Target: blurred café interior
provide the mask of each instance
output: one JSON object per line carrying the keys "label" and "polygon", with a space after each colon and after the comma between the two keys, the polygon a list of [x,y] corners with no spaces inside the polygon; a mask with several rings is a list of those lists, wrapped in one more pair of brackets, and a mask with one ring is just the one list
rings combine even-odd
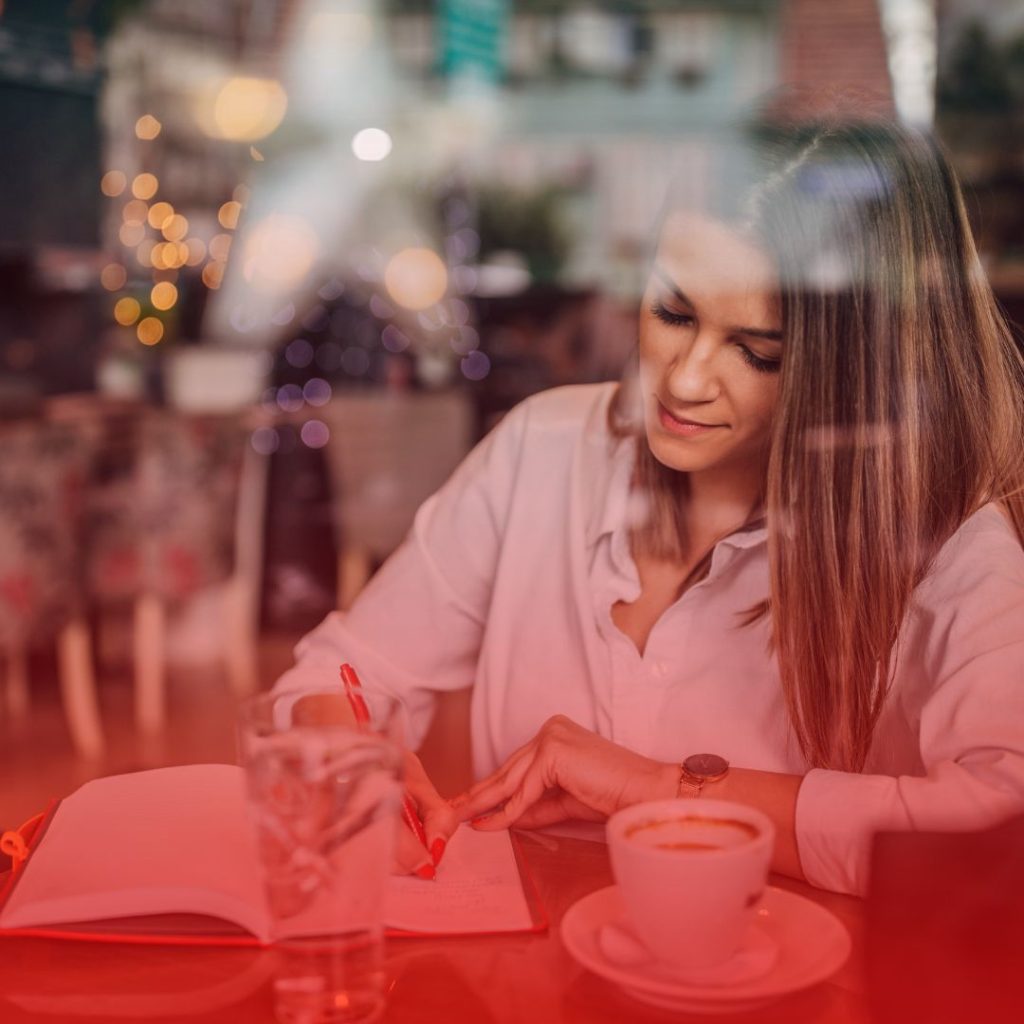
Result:
{"label": "blurred caf\u00e9 interior", "polygon": [[[936,129],[963,176],[987,272],[1010,319],[1024,323],[1024,9],[1019,4],[962,0],[522,0],[513,4],[418,0],[0,0],[0,742],[3,746],[0,823],[11,827],[91,776],[168,764],[234,759],[233,710],[240,696],[268,686],[290,664],[294,642],[334,607],[345,607],[407,531],[416,509],[505,411],[533,392],[563,384],[617,379],[630,359],[652,228],[669,179],[683,173],[699,185],[717,172],[713,144],[757,118],[815,115],[814,102],[854,95],[858,107]],[[466,709],[455,694],[426,742],[447,750],[438,787],[457,790],[466,764],[446,732]]]}

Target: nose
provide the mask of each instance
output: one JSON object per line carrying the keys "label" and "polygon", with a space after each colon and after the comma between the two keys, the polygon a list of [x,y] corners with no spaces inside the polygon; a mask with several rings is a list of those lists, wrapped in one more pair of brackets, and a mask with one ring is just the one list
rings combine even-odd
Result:
{"label": "nose", "polygon": [[682,345],[668,369],[666,383],[670,395],[681,403],[705,403],[715,400],[719,395],[721,385],[717,370],[716,358],[719,347],[715,339],[706,331],[699,331],[697,335]]}

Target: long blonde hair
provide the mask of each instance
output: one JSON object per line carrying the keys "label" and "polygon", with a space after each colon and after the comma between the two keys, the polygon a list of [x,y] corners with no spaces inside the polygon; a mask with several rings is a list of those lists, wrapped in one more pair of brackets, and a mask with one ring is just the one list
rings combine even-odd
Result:
{"label": "long blonde hair", "polygon": [[[940,548],[970,515],[989,501],[1002,501],[1024,545],[1024,364],[980,266],[955,174],[934,139],[893,125],[875,124],[763,130],[757,149],[762,161],[757,182],[737,192],[731,209],[721,213],[776,258],[781,284],[784,353],[763,495],[769,536],[770,597],[743,617],[745,624],[769,613],[782,686],[797,739],[809,764],[859,772],[864,765],[900,652],[897,641],[915,589],[924,579]],[[664,538],[681,528],[680,504],[686,500],[686,476],[662,467],[639,437],[637,481],[649,493],[652,516],[637,543],[663,552]]]}

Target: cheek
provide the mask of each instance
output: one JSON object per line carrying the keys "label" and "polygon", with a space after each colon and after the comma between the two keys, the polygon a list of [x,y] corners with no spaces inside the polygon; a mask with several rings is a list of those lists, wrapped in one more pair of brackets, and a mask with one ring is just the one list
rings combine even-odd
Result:
{"label": "cheek", "polygon": [[638,353],[641,375],[648,379],[660,375],[671,359],[671,338],[667,344],[662,332],[658,330],[658,326],[641,320],[638,337]]}
{"label": "cheek", "polygon": [[752,381],[742,397],[748,420],[760,427],[771,425],[774,414],[778,392],[778,384],[776,376],[766,381],[762,380]]}

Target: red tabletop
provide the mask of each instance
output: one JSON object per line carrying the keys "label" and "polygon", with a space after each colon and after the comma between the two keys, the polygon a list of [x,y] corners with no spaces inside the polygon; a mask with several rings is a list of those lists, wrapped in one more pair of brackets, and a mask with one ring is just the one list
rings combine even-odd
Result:
{"label": "red tabletop", "polygon": [[[548,933],[466,938],[393,939],[388,943],[388,1004],[384,1021],[406,1024],[505,1024],[585,1024],[615,1024],[698,1019],[646,1007],[578,965],[564,948],[559,935],[560,918],[577,899],[612,882],[607,850],[601,843],[522,833],[522,847],[552,924]],[[31,1021],[91,1022],[176,1021],[259,1024],[273,1021],[272,990],[273,950],[145,946],[6,937],[0,940],[0,1021],[9,1024]],[[759,1024],[868,1024],[869,1018],[862,982],[863,922],[860,900],[826,893],[779,877],[773,882],[825,905],[845,923],[853,939],[853,956],[831,980],[752,1013],[701,1019]]]}

